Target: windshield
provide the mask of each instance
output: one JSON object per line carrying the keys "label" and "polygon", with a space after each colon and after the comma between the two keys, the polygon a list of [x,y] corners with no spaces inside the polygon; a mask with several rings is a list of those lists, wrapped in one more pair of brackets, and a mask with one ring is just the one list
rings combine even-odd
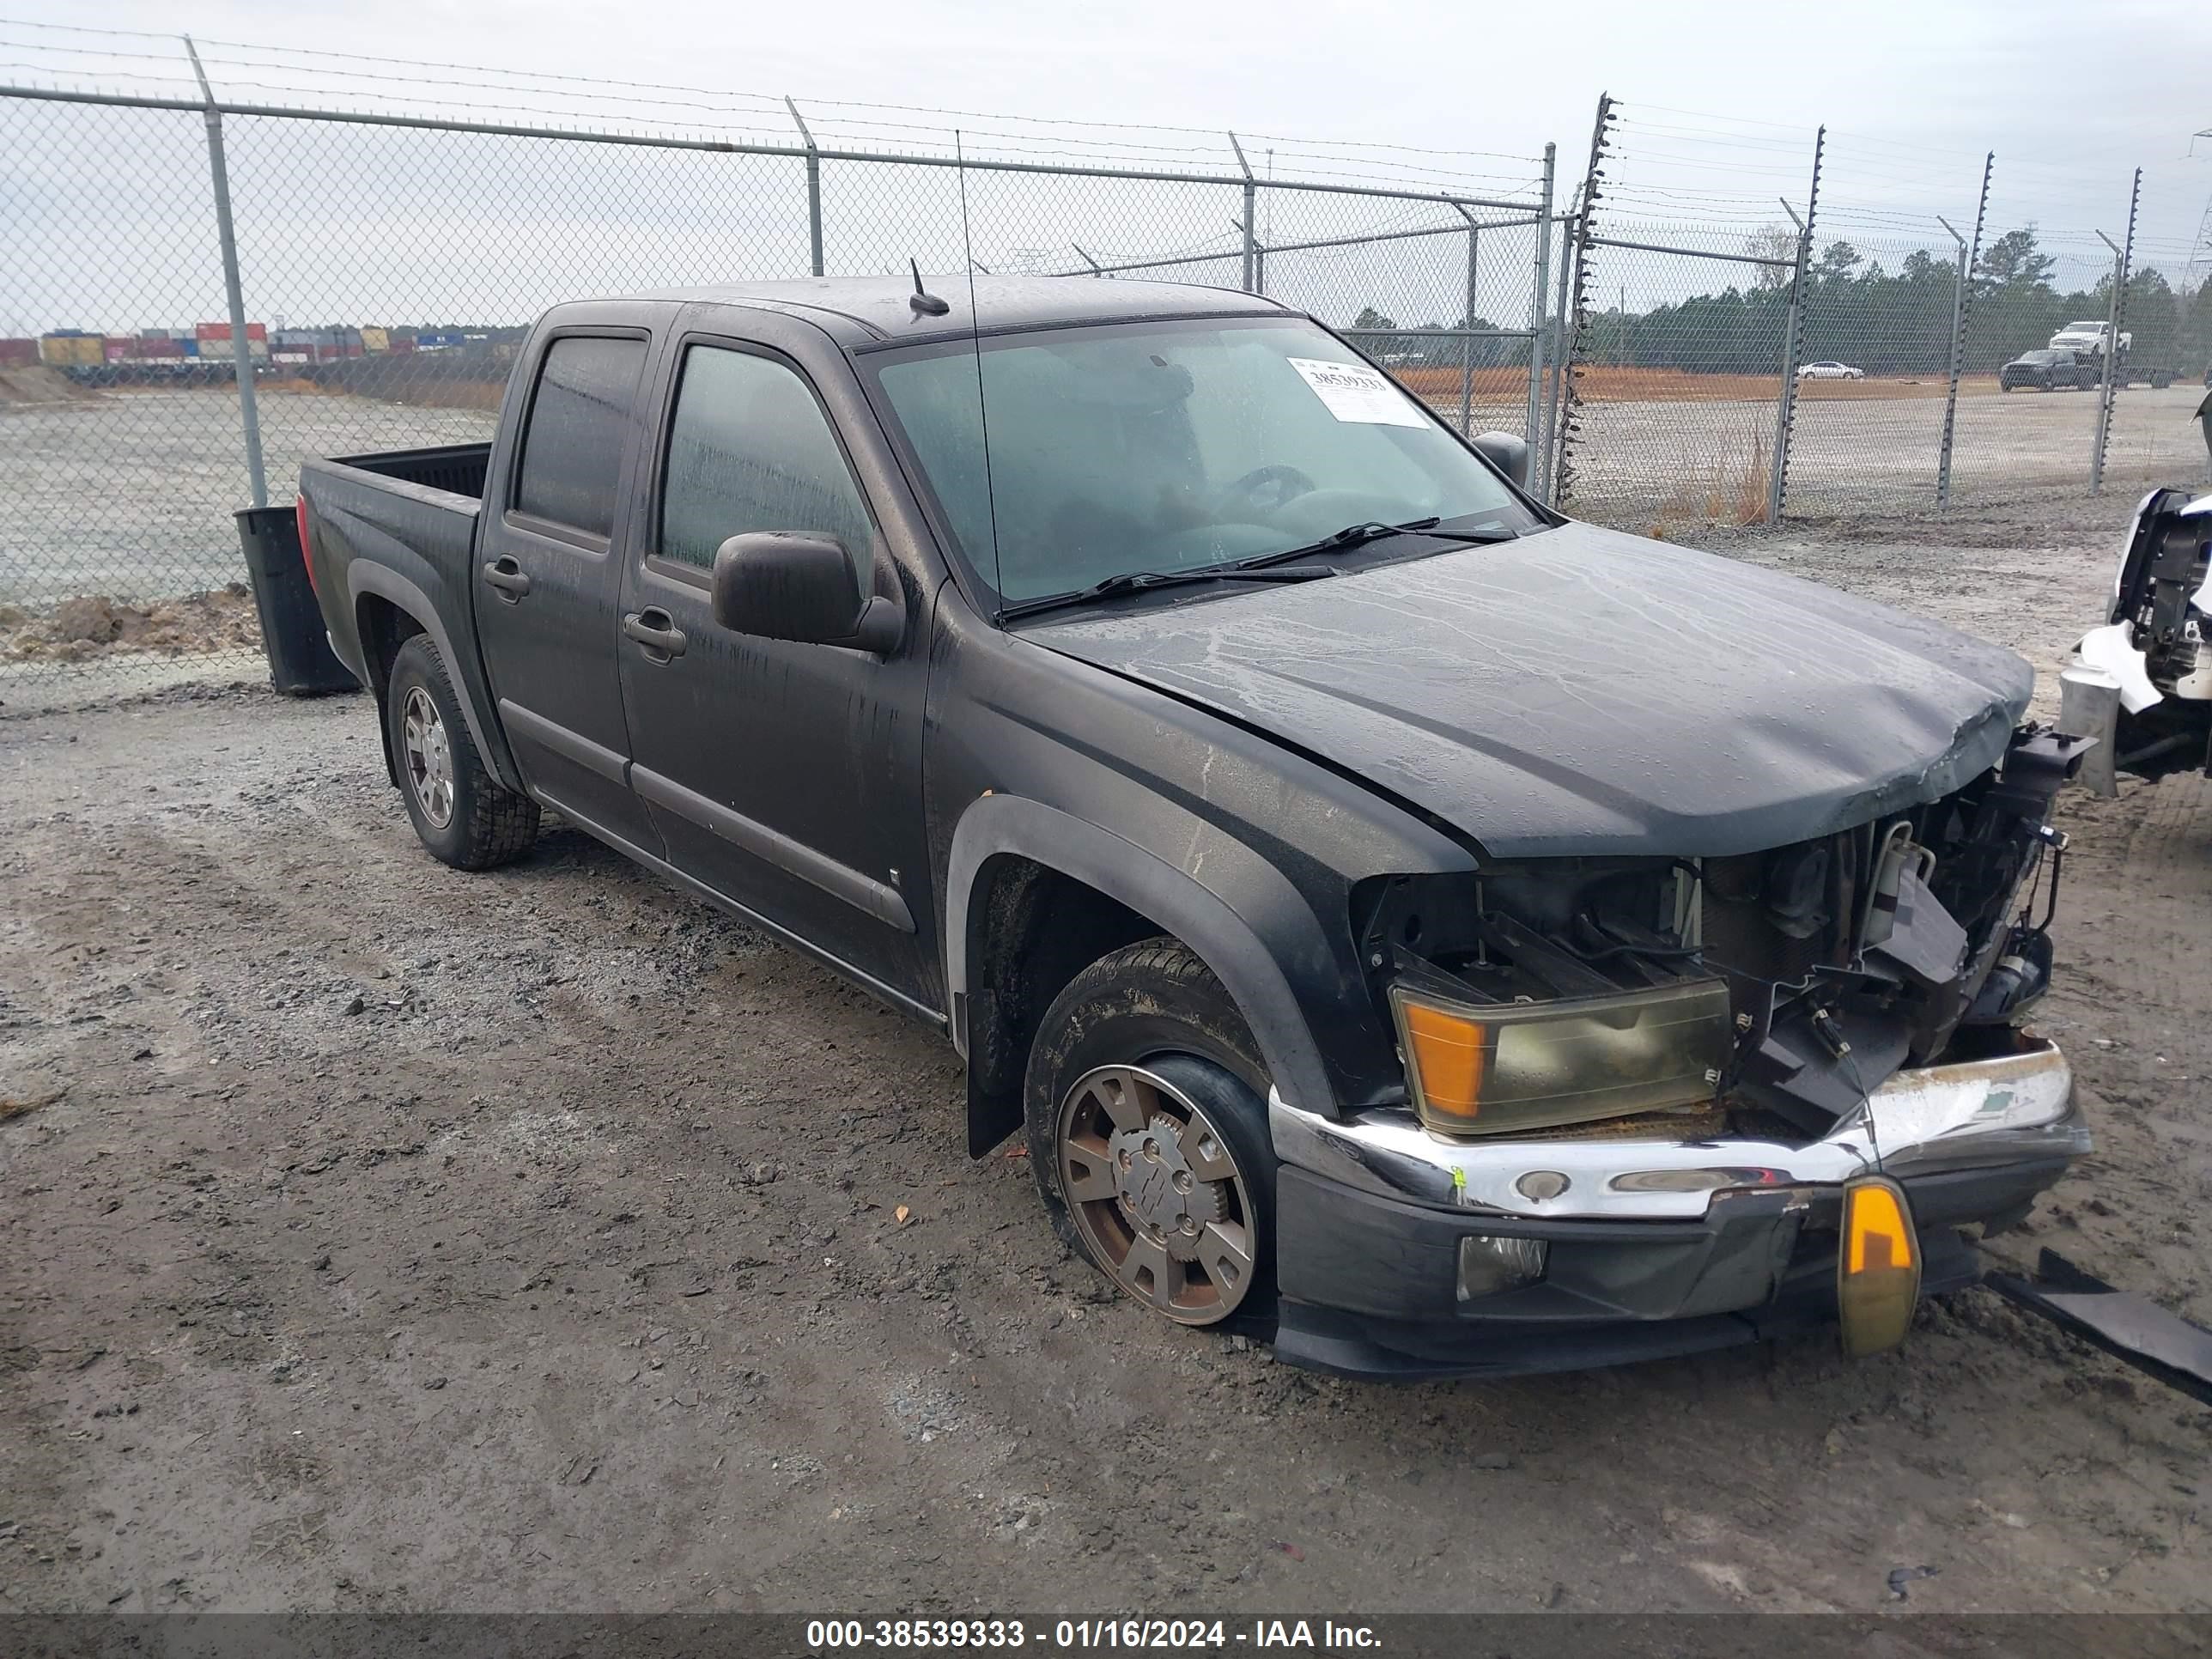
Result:
{"label": "windshield", "polygon": [[982,340],[980,356],[988,435],[978,416],[977,349],[967,340],[877,359],[876,374],[897,422],[970,567],[1008,603],[1071,592],[1128,572],[1170,573],[1289,550],[1356,524],[1437,520],[1443,528],[1526,530],[1543,523],[1480,460],[1396,386],[1333,337],[1304,321],[1264,319],[1104,325],[1036,331]]}

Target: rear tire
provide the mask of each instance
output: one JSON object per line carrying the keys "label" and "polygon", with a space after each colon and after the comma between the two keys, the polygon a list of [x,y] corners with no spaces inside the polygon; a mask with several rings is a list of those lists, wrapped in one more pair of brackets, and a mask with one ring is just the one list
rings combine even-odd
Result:
{"label": "rear tire", "polygon": [[1272,1336],[1275,1297],[1273,1236],[1276,1164],[1267,1121],[1267,1077],[1245,1022],[1224,988],[1195,955],[1174,939],[1158,937],[1118,950],[1079,972],[1048,1009],[1032,1048],[1024,1083],[1030,1167],[1057,1233],[1125,1292],[1176,1324]]}
{"label": "rear tire", "polygon": [[511,861],[530,848],[538,834],[541,811],[535,801],[505,788],[486,767],[477,751],[442,657],[427,634],[418,634],[404,641],[394,660],[385,701],[387,737],[409,817],[423,845],[440,860],[459,869],[480,872]]}

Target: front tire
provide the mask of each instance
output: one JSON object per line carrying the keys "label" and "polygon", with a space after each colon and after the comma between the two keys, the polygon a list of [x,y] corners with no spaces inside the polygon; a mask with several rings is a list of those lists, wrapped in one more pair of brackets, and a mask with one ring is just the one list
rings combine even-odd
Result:
{"label": "front tire", "polygon": [[1031,1050],[1024,1085],[1030,1165],[1057,1233],[1125,1292],[1176,1324],[1271,1334],[1273,1304],[1275,1161],[1267,1123],[1265,1073],[1244,1020],[1216,977],[1183,945],[1163,937],[1122,948],[1079,972],[1048,1009]]}
{"label": "front tire", "polygon": [[459,869],[481,872],[510,861],[529,848],[539,833],[540,811],[536,802],[505,788],[484,765],[471,735],[447,666],[428,634],[417,634],[404,641],[395,658],[385,699],[387,738],[408,815],[422,843],[438,859]]}

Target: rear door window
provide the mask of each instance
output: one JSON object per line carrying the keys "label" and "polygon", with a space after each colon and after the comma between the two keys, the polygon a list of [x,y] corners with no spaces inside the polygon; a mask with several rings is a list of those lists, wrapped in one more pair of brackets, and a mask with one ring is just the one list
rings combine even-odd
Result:
{"label": "rear door window", "polygon": [[517,471],[514,505],[515,511],[605,540],[611,535],[621,461],[647,349],[642,339],[571,336],[555,339],[544,356],[532,404]]}

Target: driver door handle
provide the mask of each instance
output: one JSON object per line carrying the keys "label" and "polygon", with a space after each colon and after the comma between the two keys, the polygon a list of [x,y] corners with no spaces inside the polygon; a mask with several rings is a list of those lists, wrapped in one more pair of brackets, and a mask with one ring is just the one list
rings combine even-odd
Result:
{"label": "driver door handle", "polygon": [[483,566],[483,574],[487,584],[501,591],[511,604],[530,591],[531,580],[513,556],[504,556]]}
{"label": "driver door handle", "polygon": [[648,659],[663,663],[684,653],[688,642],[686,635],[674,625],[670,614],[658,607],[649,607],[641,611],[624,615],[621,622],[623,635],[642,647]]}

